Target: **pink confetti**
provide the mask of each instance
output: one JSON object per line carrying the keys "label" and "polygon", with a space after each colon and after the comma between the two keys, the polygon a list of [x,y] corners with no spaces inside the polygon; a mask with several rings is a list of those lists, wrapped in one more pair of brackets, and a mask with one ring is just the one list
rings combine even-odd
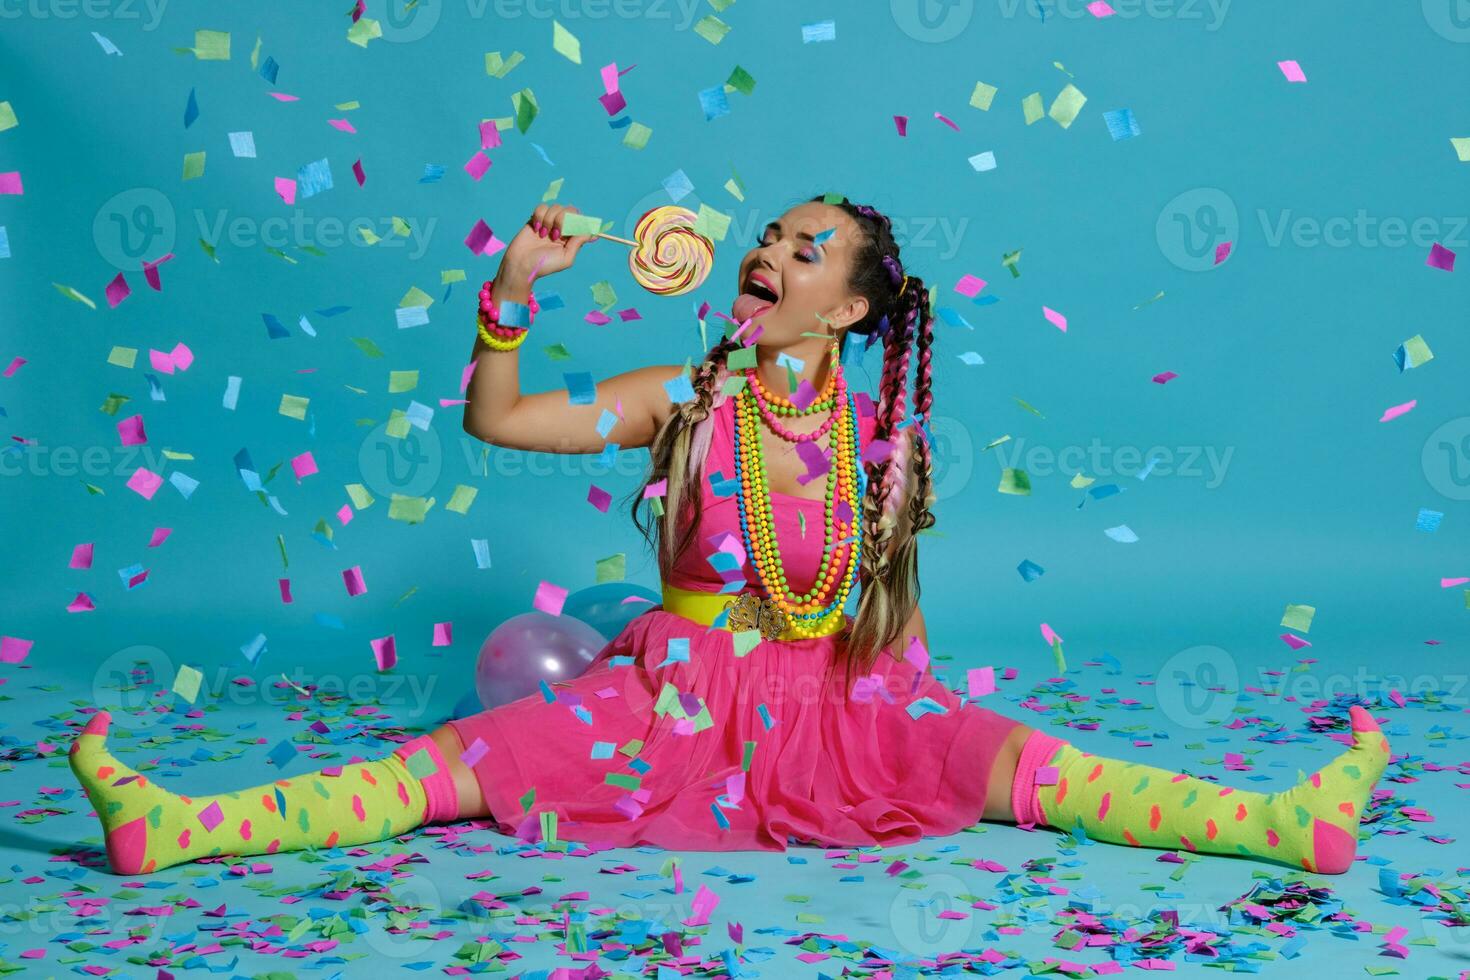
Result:
{"label": "pink confetti", "polygon": [[1453,271],[1456,253],[1444,247],[1436,241],[1432,246],[1426,262],[1428,266],[1446,271]]}
{"label": "pink confetti", "polygon": [[360,566],[354,566],[351,568],[343,571],[342,574],[348,595],[353,597],[363,594],[367,591],[363,575]]}
{"label": "pink confetti", "polygon": [[944,123],[956,132],[960,131],[958,126],[950,119],[937,111],[934,114],[934,118]]}
{"label": "pink confetti", "polygon": [[75,569],[91,569],[94,555],[94,543],[83,543],[75,546],[70,560],[69,567]]}
{"label": "pink confetti", "polygon": [[285,93],[273,92],[269,92],[268,95],[282,102],[291,102],[298,101],[299,97]]}
{"label": "pink confetti", "polygon": [[175,371],[175,364],[171,356],[166,352],[156,350],[150,348],[149,353],[150,366],[155,370],[165,374],[173,374]]}
{"label": "pink confetti", "polygon": [[434,624],[433,633],[432,646],[448,646],[452,644],[452,622],[440,622]]}
{"label": "pink confetti", "polygon": [[396,646],[394,635],[390,634],[385,637],[372,640],[371,644],[379,671],[389,670],[397,663]]}
{"label": "pink confetti", "polygon": [[988,282],[975,276],[967,273],[958,282],[955,287],[955,292],[973,299]]}
{"label": "pink confetti", "polygon": [[543,580],[538,585],[533,604],[534,608],[552,615],[560,616],[568,590]]}
{"label": "pink confetti", "polygon": [[138,414],[119,421],[116,425],[122,446],[130,446],[146,444],[147,440],[143,417]]}
{"label": "pink confetti", "polygon": [[1279,636],[1287,645],[1293,649],[1301,649],[1312,645],[1309,641],[1290,633],[1284,633]]}
{"label": "pink confetti", "polygon": [[127,481],[127,487],[133,490],[146,499],[151,500],[163,482],[163,477],[140,466]]}
{"label": "pink confetti", "polygon": [[905,137],[908,120],[908,116],[896,115],[893,118],[898,133],[901,137]]}
{"label": "pink confetti", "polygon": [[169,253],[158,259],[150,262],[146,261],[143,264],[145,279],[150,287],[156,291],[161,291],[161,279],[157,268],[174,257],[174,253]]}
{"label": "pink confetti", "polygon": [[492,255],[505,248],[505,243],[496,238],[490,229],[481,218],[476,223],[465,240],[465,244],[475,255]]}
{"label": "pink confetti", "polygon": [[479,129],[482,149],[493,149],[501,145],[501,139],[498,127],[493,120],[486,120],[480,124]]}
{"label": "pink confetti", "polygon": [[348,119],[344,118],[340,119],[328,119],[329,125],[341,131],[351,134],[355,134],[357,132]]}
{"label": "pink confetti", "polygon": [[120,272],[106,287],[105,293],[110,307],[115,308],[130,295],[131,291],[122,272]]}
{"label": "pink confetti", "polygon": [[460,758],[465,765],[472,768],[488,753],[488,747],[481,739],[476,738],[472,744],[461,753]]}
{"label": "pink confetti", "polygon": [[1114,15],[1115,11],[1105,0],[1094,0],[1094,2],[1089,3],[1086,9],[1096,18],[1103,18]]}
{"label": "pink confetti", "polygon": [[1227,241],[1221,243],[1216,246],[1214,261],[1214,265],[1219,265],[1231,254],[1233,243]]}
{"label": "pink confetti", "polygon": [[1307,81],[1305,74],[1296,60],[1286,60],[1277,62],[1279,68],[1289,82],[1299,82],[1303,83]]}
{"label": "pink confetti", "polygon": [[880,463],[888,459],[892,455],[893,445],[891,440],[872,439],[864,449],[861,456],[863,462],[874,463]]}
{"label": "pink confetti", "polygon": [[0,174],[0,194],[9,194],[18,195],[23,194],[23,188],[21,176],[20,172],[5,172]]}
{"label": "pink confetti", "polygon": [[305,477],[319,472],[312,453],[308,451],[292,458],[291,465],[298,483]]}
{"label": "pink confetti", "polygon": [[164,527],[156,527],[154,530],[146,547],[151,548],[160,546],[172,533],[172,528]]}
{"label": "pink confetti", "polygon": [[352,169],[355,179],[360,187],[365,184],[365,173],[363,168],[361,158],[353,163]]}
{"label": "pink confetti", "polygon": [[280,196],[286,205],[293,205],[296,199],[297,183],[294,179],[282,177],[275,177],[274,182],[275,192]]}
{"label": "pink confetti", "polygon": [[1046,643],[1050,645],[1062,639],[1047,623],[1043,622],[1040,626],[1041,632]]}
{"label": "pink confetti", "polygon": [[1152,376],[1152,382],[1160,384],[1164,384],[1179,376],[1174,372],[1170,371],[1166,371]]}
{"label": "pink confetti", "polygon": [[20,367],[27,363],[26,359],[19,357],[15,357],[0,376],[7,378],[11,377],[18,371]]}
{"label": "pink confetti", "polygon": [[1385,411],[1378,421],[1382,422],[1387,421],[1407,413],[1415,407],[1417,403],[1417,398],[1408,402],[1395,406],[1391,407]]}
{"label": "pink confetti", "polygon": [[1067,318],[1060,313],[1048,307],[1043,306],[1043,313],[1047,320],[1064,332],[1067,330]]}
{"label": "pink confetti", "polygon": [[289,578],[280,578],[278,582],[282,603],[286,604],[290,604],[294,601],[291,591],[291,584]]}
{"label": "pink confetti", "polygon": [[594,484],[589,487],[588,500],[596,509],[603,513],[607,512],[612,498],[609,492]]}
{"label": "pink confetti", "polygon": [[592,310],[584,317],[584,321],[600,326],[611,322],[611,318],[600,311]]}
{"label": "pink confetti", "polygon": [[336,516],[342,526],[346,526],[353,519],[354,515],[350,504],[345,504],[336,512]]}
{"label": "pink confetti", "polygon": [[492,163],[491,159],[482,151],[476,151],[464,165],[464,169],[475,181],[479,181],[488,170]]}
{"label": "pink confetti", "polygon": [[190,348],[181,341],[170,351],[169,355],[176,369],[180,371],[187,371],[194,361],[194,355]]}
{"label": "pink confetti", "polygon": [[207,831],[213,831],[224,819],[221,807],[217,801],[212,803],[199,812],[198,819]]}
{"label": "pink confetti", "polygon": [[26,658],[33,646],[34,641],[7,636],[0,636],[0,663],[17,664],[21,662]]}
{"label": "pink confetti", "polygon": [[72,602],[65,608],[68,613],[75,613],[95,610],[95,606],[93,601],[89,595],[79,592]]}
{"label": "pink confetti", "polygon": [[968,696],[972,698],[981,697],[992,693],[996,691],[993,665],[979,668],[972,668],[967,671]]}
{"label": "pink confetti", "polygon": [[1447,588],[1452,587],[1470,582],[1470,577],[1457,577],[1453,578],[1441,578],[1441,588]]}

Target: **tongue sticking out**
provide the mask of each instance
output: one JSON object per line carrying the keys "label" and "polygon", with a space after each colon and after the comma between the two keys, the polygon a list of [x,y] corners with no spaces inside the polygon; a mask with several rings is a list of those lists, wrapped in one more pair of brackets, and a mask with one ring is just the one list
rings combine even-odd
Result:
{"label": "tongue sticking out", "polygon": [[773,304],[762,298],[749,293],[742,293],[733,301],[731,313],[738,322],[743,322],[768,310]]}

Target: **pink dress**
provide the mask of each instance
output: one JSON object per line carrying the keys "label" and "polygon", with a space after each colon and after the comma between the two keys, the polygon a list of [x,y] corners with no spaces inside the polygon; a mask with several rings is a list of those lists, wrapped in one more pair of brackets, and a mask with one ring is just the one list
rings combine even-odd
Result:
{"label": "pink dress", "polygon": [[[451,723],[466,746],[481,738],[489,750],[473,768],[498,830],[529,840],[540,839],[540,813],[554,810],[558,839],[621,846],[648,844],[683,850],[785,850],[789,842],[834,846],[900,845],[957,832],[981,819],[992,763],[1016,721],[959,699],[926,670],[882,652],[872,671],[878,677],[847,694],[838,636],[760,643],[742,657],[735,654],[732,632],[696,623],[655,606],[634,619],[602,649],[583,675],[555,686],[555,703],[538,693]],[[789,584],[804,591],[812,585],[820,562],[823,502],[773,493],[777,535]],[[736,497],[717,497],[706,478],[701,528],[669,583],[687,589],[718,590],[722,580],[706,559],[722,531],[741,537]],[[734,398],[718,407],[705,473],[734,476],[732,442]],[[687,659],[669,660],[671,641],[688,640]],[[859,432],[864,446],[872,436],[873,419],[863,416]],[[534,803],[524,812],[520,800],[534,786]],[[747,579],[759,594],[758,578],[746,560]],[[798,523],[798,511],[806,512],[805,539]]]}

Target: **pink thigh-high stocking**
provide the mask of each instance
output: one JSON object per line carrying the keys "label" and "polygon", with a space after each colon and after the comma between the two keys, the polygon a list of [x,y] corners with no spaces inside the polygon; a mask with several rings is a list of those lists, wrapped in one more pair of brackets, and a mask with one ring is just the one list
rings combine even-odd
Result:
{"label": "pink thigh-high stocking", "polygon": [[1370,714],[1358,705],[1350,709],[1353,745],[1325,767],[1285,792],[1263,793],[1241,790],[1164,770],[1083,753],[1063,740],[1035,731],[1023,745],[1012,790],[1012,807],[1018,825],[1047,825],[1067,832],[1079,827],[1089,838],[1130,845],[1249,856],[1277,861],[1318,873],[1344,873],[1355,859],[1358,826],[1370,794],[1390,758],[1389,743]]}

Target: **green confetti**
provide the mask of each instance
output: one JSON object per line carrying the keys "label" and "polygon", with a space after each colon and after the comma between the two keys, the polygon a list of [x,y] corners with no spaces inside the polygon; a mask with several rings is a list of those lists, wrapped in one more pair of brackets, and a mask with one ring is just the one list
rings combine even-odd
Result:
{"label": "green confetti", "polygon": [[127,402],[131,400],[129,396],[110,392],[100,410],[107,414],[115,416],[120,407]]}
{"label": "green confetti", "polygon": [[1043,109],[1042,96],[1038,91],[1023,98],[1022,106],[1025,122],[1028,126],[1039,120],[1043,115]]}
{"label": "green confetti", "polygon": [[531,89],[529,87],[512,94],[516,129],[523,134],[526,133],[539,111],[539,106]]}
{"label": "green confetti", "polygon": [[1014,401],[1015,401],[1023,408],[1044,419],[1045,417],[1041,412],[1024,400],[1012,395]]}
{"label": "green confetti", "polygon": [[185,154],[183,162],[182,179],[186,181],[203,177],[205,170],[206,151],[199,151]]}
{"label": "green confetti", "polygon": [[626,570],[626,554],[618,553],[595,561],[595,582],[599,584],[607,582],[617,582],[625,580]]}
{"label": "green confetti", "polygon": [[644,124],[635,121],[629,127],[622,141],[623,145],[636,150],[641,150],[645,148],[653,130]]}
{"label": "green confetti", "polygon": [[1315,607],[1309,605],[1287,604],[1280,625],[1305,633],[1309,632],[1315,613]]}
{"label": "green confetti", "polygon": [[564,212],[561,221],[561,231],[563,236],[596,235],[602,230],[602,219],[593,216],[572,212]]}
{"label": "green confetti", "polygon": [[562,361],[571,359],[571,355],[568,349],[562,343],[558,343],[542,348],[550,360],[557,361]]}
{"label": "green confetti", "polygon": [[392,494],[388,515],[390,519],[403,521],[409,524],[421,523],[426,517],[428,512],[435,503],[435,498],[414,497]]}
{"label": "green confetti", "polygon": [[477,496],[478,490],[474,487],[462,484],[457,484],[445,509],[467,516],[468,510]]}
{"label": "green confetti", "polygon": [[114,346],[108,356],[108,363],[117,366],[129,369],[133,369],[136,359],[137,349],[118,346]]}
{"label": "green confetti", "polygon": [[564,182],[564,178],[557,178],[549,183],[547,189],[540,200],[544,203],[556,200],[559,195]]}
{"label": "green confetti", "polygon": [[697,215],[694,229],[695,233],[717,241],[723,241],[726,236],[732,216],[718,211],[701,202]]}
{"label": "green confetti", "polygon": [[4,101],[0,103],[0,132],[16,127],[18,124],[18,120],[10,101]]}
{"label": "green confetti", "polygon": [[434,302],[433,298],[416,286],[412,286],[398,304],[400,308],[413,307],[428,307]]}
{"label": "green confetti", "polygon": [[299,420],[305,420],[307,408],[309,404],[309,398],[287,394],[283,394],[278,409],[278,414]]}
{"label": "green confetti", "polygon": [[417,388],[419,381],[419,370],[406,370],[402,371],[389,371],[388,393],[401,393],[411,391]]}
{"label": "green confetti", "polygon": [[210,30],[196,30],[193,52],[198,60],[229,60],[231,56],[230,47],[231,37],[230,33]]}
{"label": "green confetti", "polygon": [[565,57],[575,64],[581,64],[580,41],[557,21],[553,19],[553,50]]}
{"label": "green confetti", "polygon": [[367,356],[374,358],[380,358],[385,355],[378,347],[372,339],[363,337],[350,338],[354,344]]}
{"label": "green confetti", "polygon": [[84,304],[95,311],[97,305],[92,300],[68,285],[53,282],[52,284],[63,296]]}
{"label": "green confetti", "polygon": [[757,81],[742,67],[737,65],[725,83],[726,89],[740,92],[745,95],[751,95]]}
{"label": "green confetti", "polygon": [[283,534],[277,534],[277,541],[278,547],[281,557],[283,568],[289,568],[289,561],[285,542]]}
{"label": "green confetti", "polygon": [[604,312],[612,307],[617,302],[617,294],[612,284],[605,279],[592,285],[591,289],[594,304],[598,306]]}
{"label": "green confetti", "polygon": [[524,56],[520,51],[515,51],[507,58],[503,57],[499,51],[485,53],[485,68],[486,74],[496,78],[503,78],[524,60]]}
{"label": "green confetti", "polygon": [[1066,130],[1073,123],[1087,100],[1085,95],[1073,85],[1069,83],[1058,95],[1048,111],[1048,115]]}
{"label": "green confetti", "polygon": [[999,92],[997,88],[981,81],[977,81],[969,101],[971,106],[986,112],[991,106],[994,96]]}
{"label": "green confetti", "polygon": [[369,41],[383,37],[379,21],[366,17],[361,17],[349,27],[346,35],[347,41],[365,49]]}
{"label": "green confetti", "polygon": [[1031,488],[1029,477],[1025,470],[1017,468],[1003,468],[999,485],[997,489],[1002,493],[1018,495],[1029,495]]}
{"label": "green confetti", "polygon": [[731,26],[712,15],[707,15],[694,24],[694,32],[712,44],[718,45],[729,31]]}
{"label": "green confetti", "polygon": [[353,507],[359,511],[369,508],[376,500],[364,485],[355,483],[345,485],[345,489],[349,496]]}
{"label": "green confetti", "polygon": [[464,269],[446,269],[441,271],[440,278],[440,284],[445,285],[466,280],[466,275]]}

